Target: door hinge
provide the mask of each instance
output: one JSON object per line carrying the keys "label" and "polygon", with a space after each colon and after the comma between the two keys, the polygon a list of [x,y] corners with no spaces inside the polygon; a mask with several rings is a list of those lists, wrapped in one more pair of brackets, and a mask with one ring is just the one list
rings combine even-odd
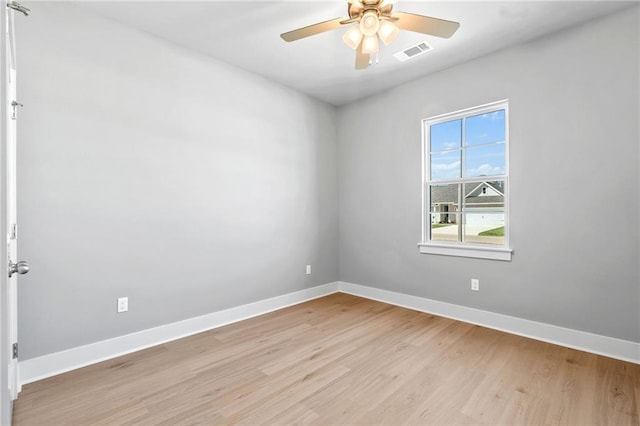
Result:
{"label": "door hinge", "polygon": [[23,107],[24,105],[14,100],[14,101],[11,102],[11,105],[13,109],[11,118],[14,120],[18,119],[17,118],[17,107]]}
{"label": "door hinge", "polygon": [[13,344],[12,349],[12,355],[13,359],[17,359],[18,357],[18,344],[17,342]]}
{"label": "door hinge", "polygon": [[17,224],[12,224],[11,226],[10,235],[10,239],[15,240],[17,239]]}
{"label": "door hinge", "polygon": [[9,8],[17,11],[24,14],[26,16],[28,16],[31,10],[26,7],[15,1],[9,1],[6,6]]}

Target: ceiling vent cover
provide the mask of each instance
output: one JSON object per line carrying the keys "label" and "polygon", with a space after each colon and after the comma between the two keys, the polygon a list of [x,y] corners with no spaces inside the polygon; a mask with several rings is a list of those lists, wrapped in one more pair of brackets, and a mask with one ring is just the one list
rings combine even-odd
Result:
{"label": "ceiling vent cover", "polygon": [[422,42],[413,46],[412,46],[394,54],[393,56],[397,59],[402,62],[420,55],[433,49],[432,46],[425,42]]}

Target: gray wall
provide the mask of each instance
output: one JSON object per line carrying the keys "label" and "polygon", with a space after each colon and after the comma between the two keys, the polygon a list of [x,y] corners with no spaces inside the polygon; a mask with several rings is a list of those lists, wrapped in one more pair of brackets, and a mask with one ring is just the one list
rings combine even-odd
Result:
{"label": "gray wall", "polygon": [[[405,293],[628,340],[640,341],[639,258],[639,130],[639,53],[638,12],[636,8],[457,66],[339,109],[339,176],[340,280]],[[421,119],[506,98],[510,99],[511,243],[514,253],[512,262],[493,261],[419,254],[417,245],[421,237]],[[470,292],[470,278],[480,278],[481,292]]]}
{"label": "gray wall", "polygon": [[[32,262],[32,272],[21,280],[19,318],[22,360],[340,279],[624,339],[640,341],[639,285],[639,153],[638,12],[628,11],[452,68],[338,110],[245,72],[67,6],[38,3],[38,11],[19,27],[21,118],[19,124],[19,212],[21,257]],[[511,263],[418,254],[420,226],[420,122],[422,118],[509,97],[511,124],[511,239],[515,254]],[[130,312],[116,314],[116,297],[130,296]],[[479,294],[469,290],[470,277],[482,280]],[[313,264],[313,275],[304,275],[304,264]]]}
{"label": "gray wall", "polygon": [[[19,310],[21,360],[204,314],[337,280],[337,145],[335,108],[258,77],[84,12],[74,6],[40,3],[34,13],[19,26],[20,101],[24,104],[19,123],[19,195],[20,253],[32,266],[32,271],[21,279]],[[116,298],[129,296],[130,312],[116,314]],[[305,264],[313,265],[313,275],[305,275]]]}

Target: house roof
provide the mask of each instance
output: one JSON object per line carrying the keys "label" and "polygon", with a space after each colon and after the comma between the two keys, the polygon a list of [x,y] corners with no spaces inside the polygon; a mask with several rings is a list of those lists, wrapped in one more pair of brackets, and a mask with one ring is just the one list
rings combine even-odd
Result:
{"label": "house roof", "polygon": [[[466,192],[465,199],[465,205],[491,205],[495,206],[504,203],[504,186],[500,184],[503,181],[482,181],[475,184],[469,184],[465,185]],[[435,185],[431,186],[431,202],[434,204],[450,204],[459,205],[458,194],[458,184],[447,184],[445,185]],[[501,195],[475,195],[484,186],[491,188]]]}

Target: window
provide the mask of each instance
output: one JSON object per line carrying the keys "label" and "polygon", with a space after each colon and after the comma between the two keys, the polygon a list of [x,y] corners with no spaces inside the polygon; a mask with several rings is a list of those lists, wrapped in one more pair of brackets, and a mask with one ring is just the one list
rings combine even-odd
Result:
{"label": "window", "polygon": [[512,260],[508,239],[508,101],[501,101],[482,106],[442,115],[423,120],[423,233],[419,251],[427,253],[504,260]]}

